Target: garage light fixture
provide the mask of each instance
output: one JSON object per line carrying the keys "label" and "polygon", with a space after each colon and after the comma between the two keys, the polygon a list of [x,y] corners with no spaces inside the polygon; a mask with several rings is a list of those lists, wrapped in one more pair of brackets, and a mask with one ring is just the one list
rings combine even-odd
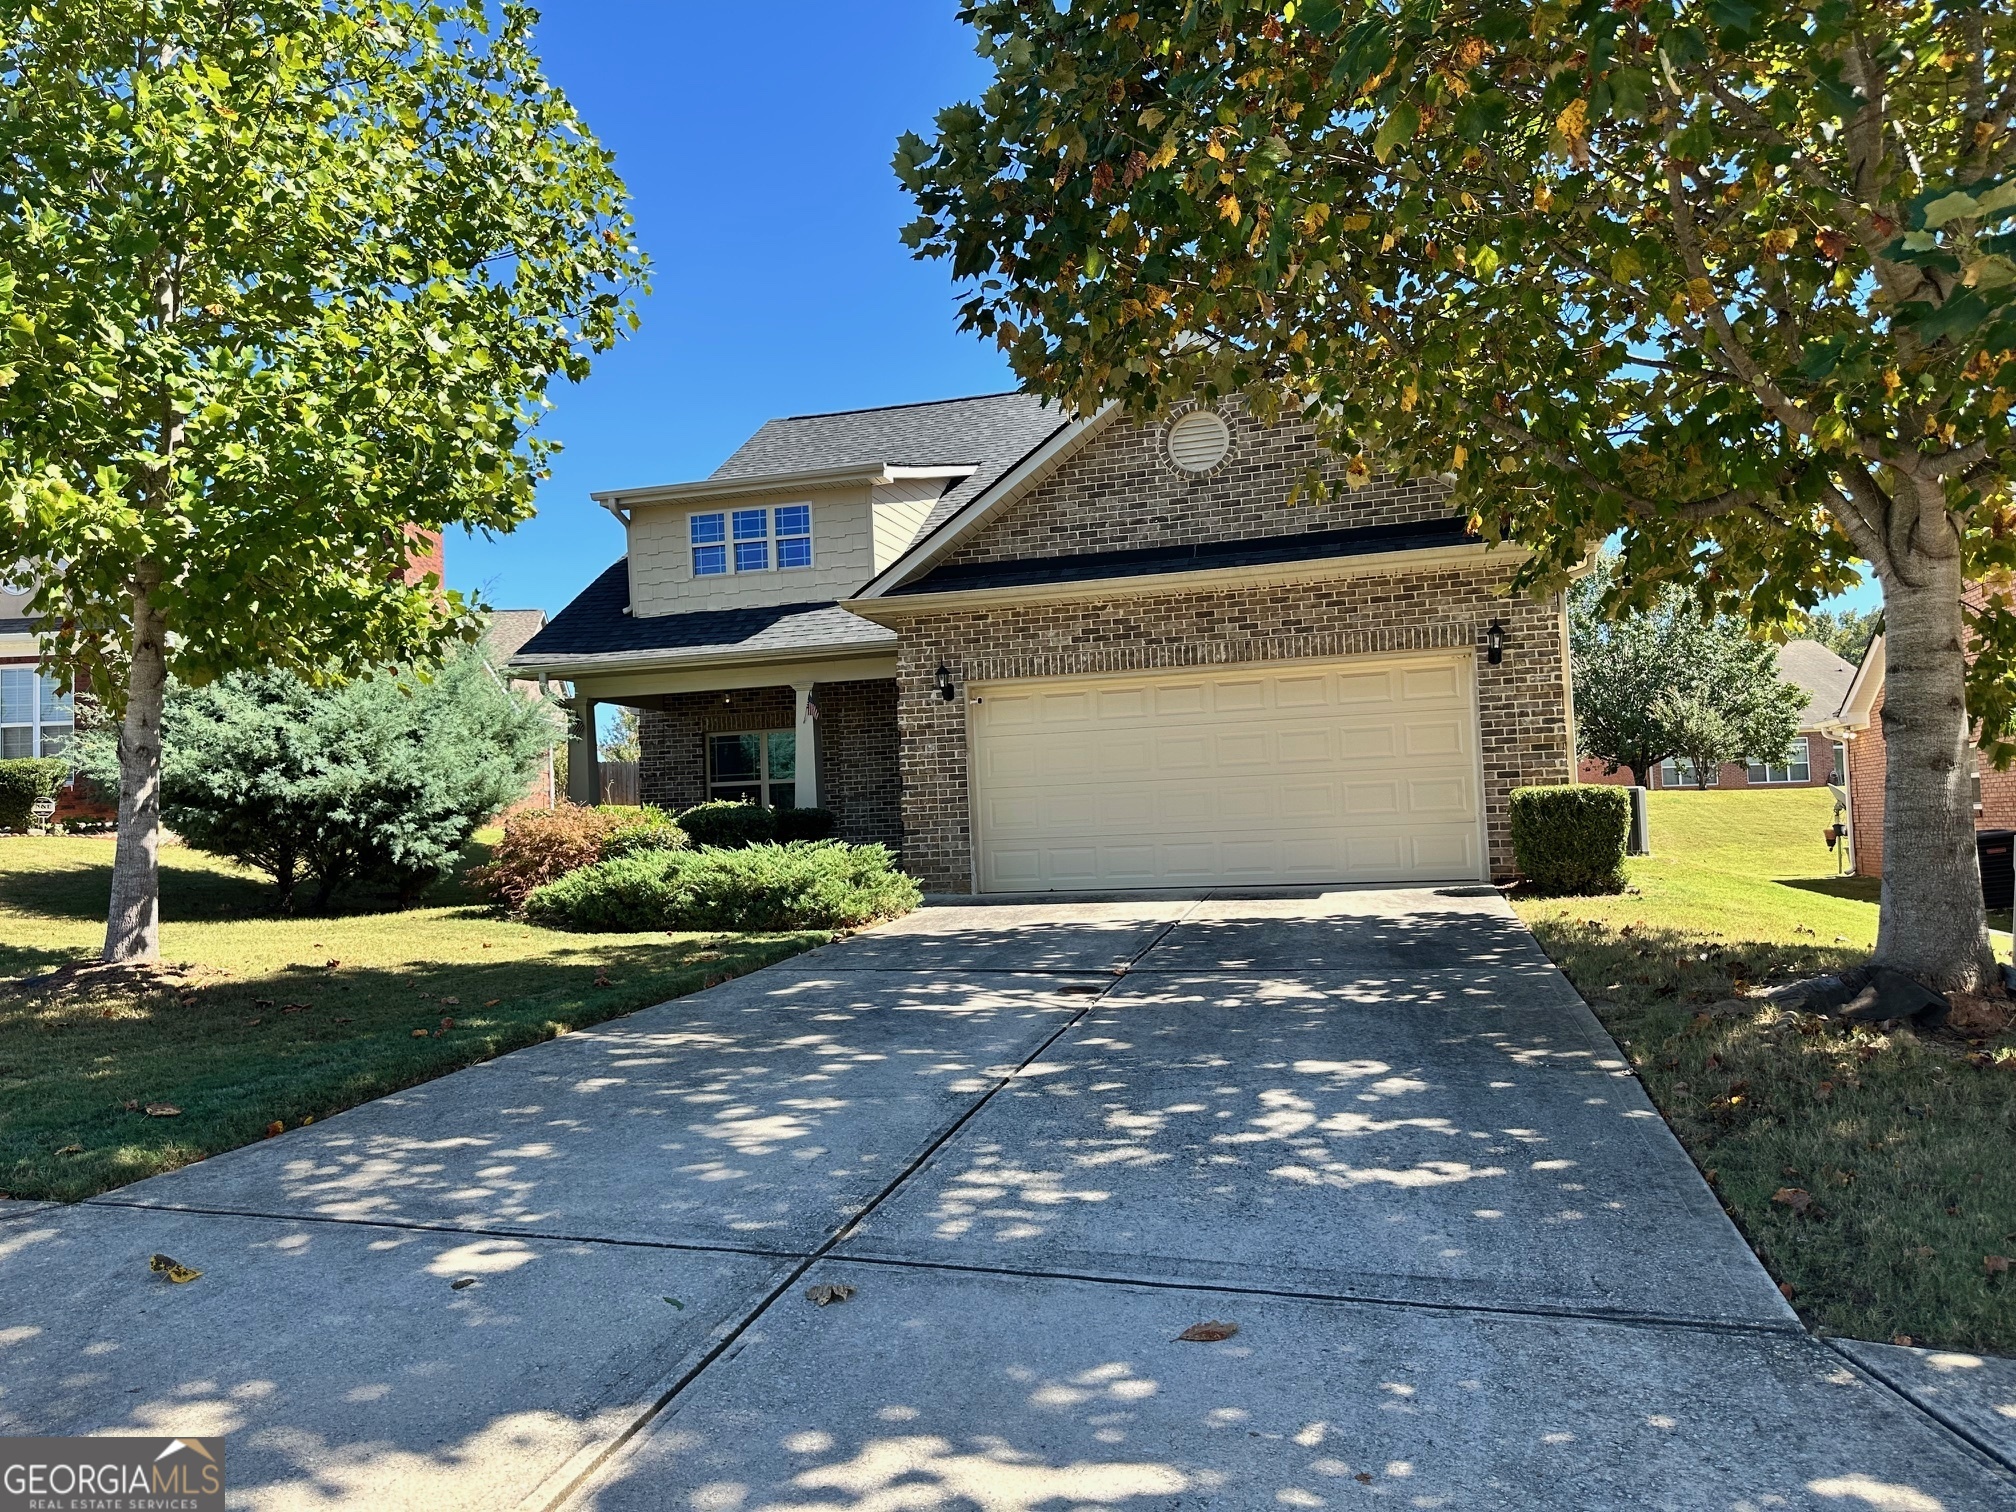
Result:
{"label": "garage light fixture", "polygon": [[1502,664],[1504,652],[1504,633],[1501,621],[1494,620],[1488,627],[1487,636],[1487,662],[1492,665]]}
{"label": "garage light fixture", "polygon": [[936,670],[936,683],[938,696],[942,701],[951,702],[957,698],[957,692],[951,671],[945,664],[941,663]]}

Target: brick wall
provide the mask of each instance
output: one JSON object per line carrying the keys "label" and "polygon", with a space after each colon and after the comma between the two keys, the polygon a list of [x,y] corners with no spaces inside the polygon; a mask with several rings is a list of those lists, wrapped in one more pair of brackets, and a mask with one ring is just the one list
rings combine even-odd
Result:
{"label": "brick wall", "polygon": [[[1853,857],[1857,876],[1881,877],[1884,849],[1883,822],[1888,757],[1881,720],[1885,695],[1880,691],[1873,701],[1869,726],[1849,744],[1848,766],[1853,822]],[[1975,813],[1975,829],[2016,829],[2016,770],[2000,773],[1984,760],[1979,765],[1980,801]]]}
{"label": "brick wall", "polygon": [[[865,843],[880,842],[900,851],[902,838],[895,713],[896,684],[886,680],[817,684],[813,699],[818,709],[820,805],[836,812],[839,838]],[[705,736],[711,733],[795,728],[795,699],[789,686],[760,689],[664,696],[639,713],[640,801],[677,813],[706,799]]]}
{"label": "brick wall", "polygon": [[[965,682],[1476,647],[1489,865],[1494,877],[1513,869],[1507,821],[1508,794],[1517,786],[1570,781],[1572,767],[1559,603],[1501,596],[1513,568],[1509,562],[1471,568],[1297,584],[1259,584],[1206,593],[1045,604],[927,614],[899,622],[898,725],[904,776],[905,867],[936,891],[972,890]],[[1494,618],[1505,622],[1505,660],[1494,668],[1481,655],[1487,626]],[[951,668],[962,695],[947,703],[935,691],[939,663]]]}
{"label": "brick wall", "polygon": [[410,525],[407,529],[409,544],[408,562],[403,574],[404,583],[415,586],[430,575],[439,583],[445,585],[445,554],[442,534],[437,531],[425,531]]}
{"label": "brick wall", "polygon": [[[1716,790],[1744,789],[1753,786],[1772,789],[1817,787],[1824,786],[1835,780],[1833,768],[1833,742],[1829,736],[1803,731],[1807,737],[1811,774],[1808,781],[1801,783],[1751,783],[1746,764],[1729,762],[1719,770]],[[1578,765],[1578,781],[1601,785],[1633,785],[1637,780],[1631,767],[1621,767],[1614,773],[1605,772],[1605,763],[1595,758],[1581,758]],[[1666,787],[1660,772],[1655,769],[1648,786],[1656,790]],[[1679,791],[1697,791],[1690,785]]]}
{"label": "brick wall", "polygon": [[1162,426],[1119,419],[1042,485],[947,559],[953,565],[1253,538],[1445,518],[1450,513],[1445,487],[1432,479],[1382,479],[1359,491],[1343,489],[1321,504],[1288,502],[1289,494],[1313,464],[1334,481],[1341,478],[1343,459],[1320,444],[1312,428],[1299,422],[1262,427],[1235,402],[1220,407],[1232,432],[1232,448],[1221,467],[1200,478],[1184,474],[1168,463],[1162,451]]}

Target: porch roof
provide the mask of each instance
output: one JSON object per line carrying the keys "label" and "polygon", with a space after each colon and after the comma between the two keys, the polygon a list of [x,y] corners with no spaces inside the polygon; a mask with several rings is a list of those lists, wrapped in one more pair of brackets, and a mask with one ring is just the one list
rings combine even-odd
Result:
{"label": "porch roof", "polygon": [[511,657],[511,669],[533,676],[567,676],[583,672],[717,660],[894,650],[896,632],[863,619],[830,601],[704,611],[664,616],[634,616],[629,613],[627,558],[614,563]]}

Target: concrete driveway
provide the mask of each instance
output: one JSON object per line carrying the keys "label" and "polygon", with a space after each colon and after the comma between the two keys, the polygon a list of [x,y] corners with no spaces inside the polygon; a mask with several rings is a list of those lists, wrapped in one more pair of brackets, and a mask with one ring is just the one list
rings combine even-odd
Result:
{"label": "concrete driveway", "polygon": [[[1451,890],[943,905],[719,988],[549,1043],[82,1205],[0,1213],[0,1433],[228,1432],[234,1505],[815,1512],[1399,1506],[1403,1507],[2016,1509],[2016,1413],[1968,1394],[1973,1379],[2016,1387],[1999,1363],[1853,1357],[1805,1336],[1591,1015],[1499,898]],[[145,1269],[158,1250],[206,1272],[173,1288]],[[1176,1338],[1204,1321],[1237,1325],[1218,1343]],[[814,1305],[808,1287],[853,1287],[845,1303]]]}

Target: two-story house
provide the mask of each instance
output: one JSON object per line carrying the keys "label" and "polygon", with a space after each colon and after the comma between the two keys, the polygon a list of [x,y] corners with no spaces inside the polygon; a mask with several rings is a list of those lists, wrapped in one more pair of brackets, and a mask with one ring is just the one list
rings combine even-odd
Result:
{"label": "two-story house", "polygon": [[1236,403],[1184,408],[1161,423],[1135,423],[1113,408],[1078,417],[1011,394],[769,421],[708,479],[597,494],[625,525],[629,550],[513,658],[518,674],[572,681],[578,715],[569,786],[581,802],[594,795],[593,706],[606,701],[639,709],[642,799],[676,810],[712,796],[833,809],[843,838],[888,842],[927,886],[947,893],[1302,883],[1472,881],[1513,871],[1506,812],[1513,787],[1572,781],[1572,719],[1562,605],[1507,593],[1519,554],[1470,538],[1438,481],[1386,479],[1312,503],[1294,496],[1310,465],[1342,471],[1304,423],[1259,424]]}
{"label": "two-story house", "polygon": [[38,670],[38,644],[27,606],[35,588],[27,581],[0,581],[0,759],[59,756],[69,744],[74,724],[73,697],[68,688]]}

